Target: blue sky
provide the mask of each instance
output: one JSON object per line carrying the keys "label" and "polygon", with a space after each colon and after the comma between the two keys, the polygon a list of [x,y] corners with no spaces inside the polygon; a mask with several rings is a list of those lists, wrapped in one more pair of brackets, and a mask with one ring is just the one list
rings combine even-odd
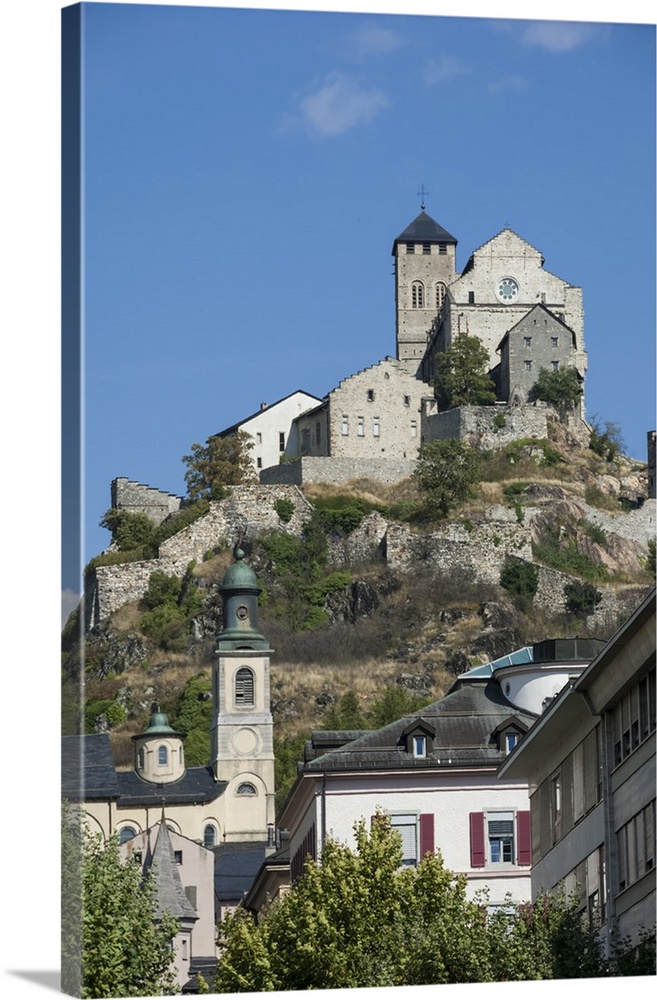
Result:
{"label": "blue sky", "polygon": [[[589,354],[588,413],[620,424],[630,455],[643,460],[654,415],[655,249],[655,30],[648,25],[106,4],[84,4],[84,86],[85,466],[84,561],[104,549],[110,535],[97,524],[110,503],[110,481],[120,475],[176,493],[184,493],[184,456],[196,442],[299,387],[321,397],[345,376],[395,352],[391,242],[419,212],[423,184],[428,212],[458,239],[458,268],[476,248],[507,225],[543,252],[548,270],[583,288],[586,342]],[[76,566],[65,570],[64,585],[76,589]]]}

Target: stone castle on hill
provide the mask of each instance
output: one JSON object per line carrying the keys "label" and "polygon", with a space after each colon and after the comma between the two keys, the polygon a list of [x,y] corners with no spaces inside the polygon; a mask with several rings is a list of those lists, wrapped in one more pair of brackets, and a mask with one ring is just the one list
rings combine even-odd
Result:
{"label": "stone castle on hill", "polygon": [[[508,228],[473,252],[460,274],[456,266],[456,239],[425,212],[423,204],[421,212],[393,242],[396,312],[396,358],[388,356],[347,377],[321,399],[300,389],[260,408],[217,434],[226,438],[242,430],[254,440],[251,457],[261,484],[343,483],[357,477],[393,484],[411,474],[420,446],[435,439],[458,438],[487,449],[502,447],[521,437],[547,437],[547,407],[529,402],[530,391],[541,369],[553,370],[573,366],[584,383],[587,366],[583,325],[582,290],[545,270],[542,253]],[[463,407],[439,413],[432,386],[437,359],[462,333],[479,338],[487,350],[498,403],[493,407]],[[154,516],[157,508],[170,513],[171,495],[141,492],[147,514]],[[134,508],[126,492],[126,480],[117,480],[121,494],[113,505]],[[137,484],[129,484],[133,502]]]}

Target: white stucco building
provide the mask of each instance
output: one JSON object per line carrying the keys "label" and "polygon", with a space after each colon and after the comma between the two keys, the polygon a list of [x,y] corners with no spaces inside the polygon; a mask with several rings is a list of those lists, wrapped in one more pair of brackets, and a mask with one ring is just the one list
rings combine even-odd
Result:
{"label": "white stucco building", "polygon": [[217,436],[223,438],[232,436],[241,431],[249,435],[254,443],[249,453],[255,472],[279,464],[282,457],[293,457],[299,454],[299,443],[294,422],[300,415],[322,402],[318,398],[301,390],[297,390],[271,404],[261,403],[259,410],[220,432]]}

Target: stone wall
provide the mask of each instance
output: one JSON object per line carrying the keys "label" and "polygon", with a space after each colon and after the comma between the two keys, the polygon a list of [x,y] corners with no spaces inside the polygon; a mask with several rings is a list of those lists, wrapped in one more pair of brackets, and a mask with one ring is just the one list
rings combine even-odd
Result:
{"label": "stone wall", "polygon": [[397,483],[411,475],[415,466],[415,461],[410,459],[341,458],[318,457],[303,457],[293,462],[286,463],[263,470],[260,475],[261,483],[269,485],[286,483],[299,485],[310,482],[334,485],[342,485],[356,479],[369,479],[376,482],[391,484]]}
{"label": "stone wall", "polygon": [[150,486],[131,481],[124,477],[118,477],[111,482],[111,507],[117,509],[132,513],[144,513],[157,524],[161,523],[168,515],[179,510],[182,503],[182,498]]}
{"label": "stone wall", "polygon": [[[295,486],[283,485],[267,486],[257,485],[233,487],[229,496],[225,500],[211,502],[208,513],[167,540],[160,546],[159,557],[152,560],[97,567],[86,596],[87,629],[96,626],[124,604],[141,599],[147,591],[151,574],[156,570],[181,577],[191,561],[201,561],[207,552],[217,548],[233,545],[241,534],[248,541],[267,531],[277,530],[299,536],[312,511],[312,507]],[[279,498],[292,500],[295,509],[289,522],[283,522],[273,506]]]}
{"label": "stone wall", "polygon": [[[504,448],[520,438],[531,437],[542,439],[547,438],[547,406],[541,402],[532,405],[508,406],[465,406],[424,416],[423,435],[425,443],[436,440],[457,439],[484,450],[492,450]],[[505,424],[502,428],[495,425],[495,418],[504,417]]]}

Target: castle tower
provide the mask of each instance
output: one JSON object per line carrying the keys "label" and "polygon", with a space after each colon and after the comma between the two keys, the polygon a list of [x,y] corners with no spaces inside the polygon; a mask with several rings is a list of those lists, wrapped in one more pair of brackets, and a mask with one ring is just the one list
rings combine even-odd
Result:
{"label": "castle tower", "polygon": [[428,333],[434,319],[441,307],[449,286],[456,276],[456,250],[457,240],[432,219],[424,210],[424,203],[421,213],[394,241],[392,251],[395,261],[396,328],[397,359],[409,363],[409,369],[415,374],[426,349]]}
{"label": "castle tower", "polygon": [[244,561],[244,552],[238,548],[235,552],[235,561],[226,572],[221,587],[224,610],[224,628],[218,637],[217,660],[213,673],[213,689],[214,711],[211,732],[211,762],[216,780],[228,783],[224,795],[226,840],[267,840],[268,825],[275,823],[273,726],[270,708],[270,649],[267,641],[258,630],[258,596],[260,592],[254,571]]}
{"label": "castle tower", "polygon": [[159,706],[153,703],[149,726],[145,731],[132,737],[135,749],[135,768],[138,775],[146,781],[159,784],[167,784],[178,780],[183,776],[185,769],[183,743],[183,734],[174,730],[169,724],[167,716],[159,711]]}

